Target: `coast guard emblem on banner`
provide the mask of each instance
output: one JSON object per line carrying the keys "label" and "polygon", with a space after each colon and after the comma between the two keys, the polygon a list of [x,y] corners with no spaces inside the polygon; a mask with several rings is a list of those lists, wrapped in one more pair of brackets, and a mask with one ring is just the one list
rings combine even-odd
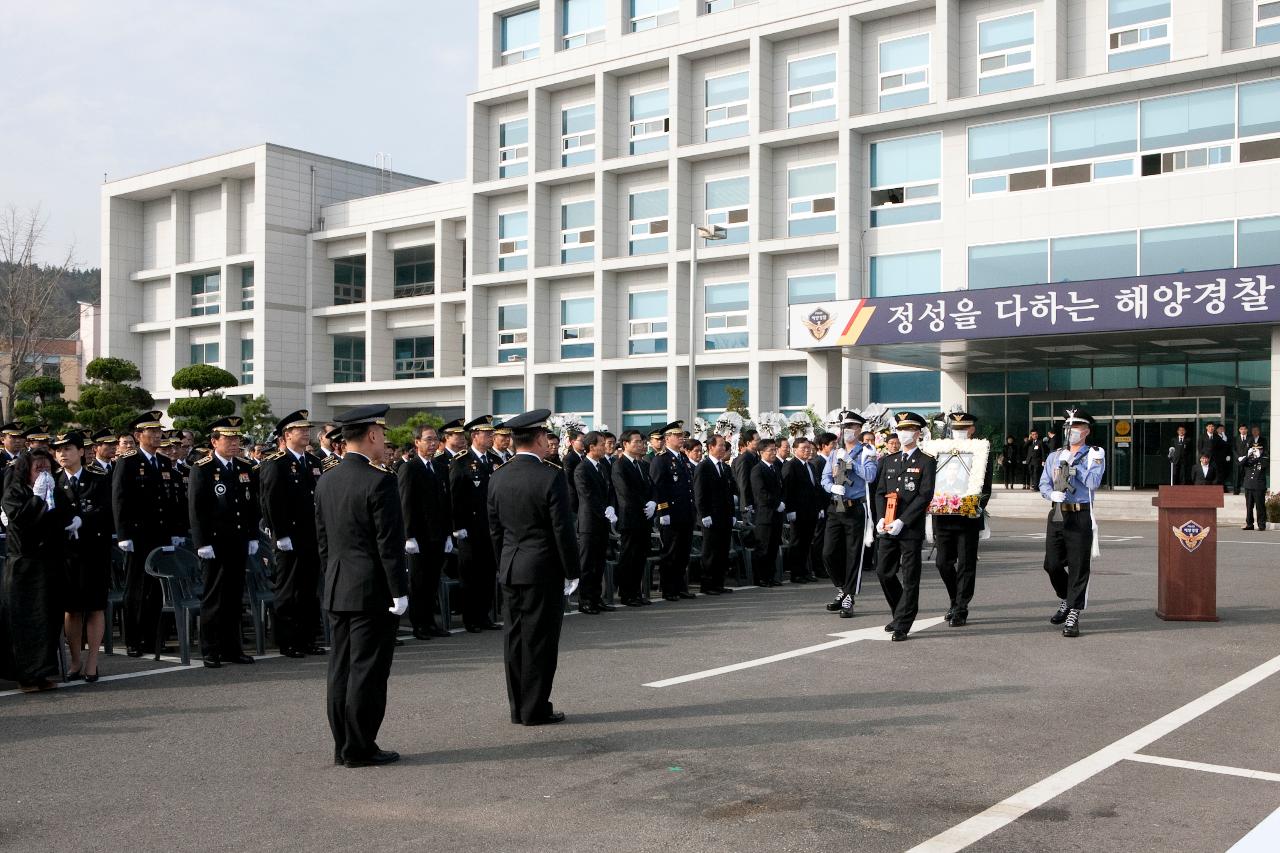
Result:
{"label": "coast guard emblem on banner", "polygon": [[813,310],[803,322],[816,342],[824,339],[835,321],[832,315],[823,308],[819,307]]}
{"label": "coast guard emblem on banner", "polygon": [[1206,540],[1211,530],[1207,527],[1203,528],[1194,521],[1187,521],[1180,527],[1172,528],[1173,533],[1184,548],[1190,553],[1194,553]]}

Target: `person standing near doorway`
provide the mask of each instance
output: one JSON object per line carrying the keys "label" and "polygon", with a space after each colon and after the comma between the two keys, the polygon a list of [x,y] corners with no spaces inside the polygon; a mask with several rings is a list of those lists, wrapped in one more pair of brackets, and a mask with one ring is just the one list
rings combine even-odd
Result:
{"label": "person standing near doorway", "polygon": [[1170,449],[1170,462],[1172,466],[1171,485],[1183,485],[1188,483],[1190,478],[1190,467],[1193,456],[1192,443],[1185,426],[1178,425],[1176,435]]}
{"label": "person standing near doorway", "polygon": [[1244,484],[1245,490],[1246,520],[1243,530],[1255,529],[1254,515],[1258,516],[1256,530],[1266,530],[1267,520],[1265,498],[1266,494],[1268,459],[1263,447],[1260,443],[1250,447],[1244,461],[1245,471]]}
{"label": "person standing near doorway", "polygon": [[1240,495],[1245,472],[1245,459],[1248,454],[1250,443],[1249,428],[1247,424],[1239,424],[1238,429],[1238,435],[1233,439],[1231,459],[1233,466],[1234,495]]}

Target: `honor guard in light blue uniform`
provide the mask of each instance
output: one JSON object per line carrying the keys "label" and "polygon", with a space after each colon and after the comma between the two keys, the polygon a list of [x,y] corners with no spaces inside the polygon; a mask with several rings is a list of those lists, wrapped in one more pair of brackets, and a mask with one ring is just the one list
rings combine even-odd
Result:
{"label": "honor guard in light blue uniform", "polygon": [[867,448],[859,440],[865,421],[861,416],[845,410],[840,417],[840,444],[830,455],[821,477],[821,486],[831,496],[827,511],[823,556],[836,591],[835,600],[827,605],[827,611],[838,612],[844,618],[851,618],[863,568],[869,517],[868,496],[869,484],[874,483],[878,470],[878,461],[874,448]]}
{"label": "honor guard in light blue uniform", "polygon": [[1100,447],[1091,447],[1086,443],[1094,419],[1080,409],[1067,409],[1063,423],[1066,447],[1050,452],[1038,482],[1041,495],[1052,504],[1047,524],[1044,568],[1060,601],[1058,609],[1050,619],[1051,624],[1063,626],[1063,637],[1079,637],[1080,612],[1086,607],[1092,555],[1097,524],[1092,511],[1093,495],[1102,482],[1105,471],[1105,451]]}

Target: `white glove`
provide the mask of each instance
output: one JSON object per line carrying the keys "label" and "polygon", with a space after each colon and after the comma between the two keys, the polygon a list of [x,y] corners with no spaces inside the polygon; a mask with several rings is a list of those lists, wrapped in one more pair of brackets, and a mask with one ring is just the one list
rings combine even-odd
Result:
{"label": "white glove", "polygon": [[1103,449],[1099,448],[1094,448],[1089,451],[1087,458],[1089,465],[1095,465],[1103,462],[1105,458],[1105,453]]}
{"label": "white glove", "polygon": [[786,514],[786,521],[789,523],[793,523],[796,518],[796,512],[790,512]]}
{"label": "white glove", "polygon": [[259,543],[257,539],[248,541],[248,557],[256,556],[259,549]]}
{"label": "white glove", "polygon": [[416,538],[410,538],[405,541],[404,552],[407,555],[418,555],[420,551]]}
{"label": "white glove", "polygon": [[117,543],[117,547],[124,553],[133,553],[134,547],[132,540],[122,540]]}
{"label": "white glove", "polygon": [[2,510],[0,510],[0,526],[7,527],[9,521],[6,513]]}
{"label": "white glove", "polygon": [[1239,456],[1241,457],[1237,457],[1237,461],[1242,463],[1245,457],[1243,456]]}
{"label": "white glove", "polygon": [[447,555],[453,553],[454,549],[453,538],[447,536],[444,545],[444,553]]}
{"label": "white glove", "polygon": [[566,597],[572,595],[577,589],[580,583],[578,579],[573,579],[564,581],[564,594]]}
{"label": "white glove", "polygon": [[656,502],[652,501],[648,501],[644,506],[644,514],[647,519],[651,519],[656,511]]}
{"label": "white glove", "polygon": [[276,546],[280,551],[289,552],[293,550],[293,546],[291,541],[291,537],[284,537],[284,538],[276,541]]}
{"label": "white glove", "polygon": [[905,525],[901,519],[895,519],[888,527],[886,531],[890,536],[898,536],[903,530]]}
{"label": "white glove", "polygon": [[453,535],[458,541],[462,541],[468,539],[468,533],[466,529],[462,529],[457,531],[454,531]]}
{"label": "white glove", "polygon": [[611,523],[617,523],[617,516],[615,508],[611,506],[607,506],[605,509],[604,514],[607,520]]}
{"label": "white glove", "polygon": [[78,531],[82,526],[82,520],[78,515],[72,519],[70,524],[63,529],[71,536],[71,538],[78,540]]}
{"label": "white glove", "polygon": [[876,532],[883,533],[885,532],[885,527],[883,518],[877,520],[875,527]]}
{"label": "white glove", "polygon": [[830,494],[843,497],[846,493],[846,487],[838,484],[833,484],[830,488]]}
{"label": "white glove", "polygon": [[393,599],[393,606],[388,609],[391,614],[398,616],[402,615],[407,611],[408,603],[408,596],[401,596]]}
{"label": "white glove", "polygon": [[780,502],[776,508],[776,512],[781,513],[785,512],[786,508],[785,502]]}
{"label": "white glove", "polygon": [[1051,501],[1055,503],[1061,503],[1066,501],[1066,496],[1064,492],[1060,491],[1052,491],[1050,497]]}
{"label": "white glove", "polygon": [[202,546],[197,551],[197,556],[203,559],[215,559],[215,552],[213,546]]}
{"label": "white glove", "polygon": [[820,521],[824,519],[825,517],[825,511],[820,510],[818,514],[818,520]]}
{"label": "white glove", "polygon": [[660,526],[669,526],[671,523],[671,518],[669,515],[665,515],[659,518],[659,522]]}
{"label": "white glove", "polygon": [[171,536],[171,546],[176,547],[182,545],[184,541],[184,537],[178,536]]}
{"label": "white glove", "polygon": [[864,462],[877,459],[879,455],[878,451],[873,447],[866,447],[861,454],[861,461]]}
{"label": "white glove", "polygon": [[710,515],[701,519],[701,524],[704,529],[711,527],[713,523],[713,519]]}

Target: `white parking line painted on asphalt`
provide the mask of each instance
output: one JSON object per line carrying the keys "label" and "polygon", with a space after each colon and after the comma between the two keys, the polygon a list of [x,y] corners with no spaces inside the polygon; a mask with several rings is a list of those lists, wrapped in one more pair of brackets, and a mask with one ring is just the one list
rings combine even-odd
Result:
{"label": "white parking line painted on asphalt", "polygon": [[1229,849],[1228,853],[1272,853],[1280,848],[1280,810],[1277,810],[1259,824],[1238,842]]}
{"label": "white parking line painted on asphalt", "polygon": [[1183,760],[1179,759],[1141,754],[1134,754],[1125,758],[1131,761],[1199,771],[1276,782],[1280,782],[1280,773],[1267,772],[1235,767]]}
{"label": "white parking line painted on asphalt", "polygon": [[[204,665],[198,661],[185,666],[181,665],[173,667],[101,676],[98,682],[91,684],[85,681],[61,682],[55,685],[55,689],[61,689],[85,686],[92,687],[107,682],[164,674],[200,668]],[[31,695],[19,689],[0,692],[0,698],[14,696]]]}
{"label": "white parking line painted on asphalt", "polygon": [[[886,633],[881,625],[867,628],[828,635],[839,639],[765,657],[648,683],[642,686],[658,688],[669,687],[693,681],[700,680],[798,657],[866,640],[878,641],[890,639],[890,634]],[[912,632],[917,632],[933,626],[943,621],[945,617],[936,617],[928,619],[919,620],[913,625]]]}
{"label": "white parking line painted on asphalt", "polygon": [[1280,671],[1280,656],[1277,656],[1125,737],[996,804],[985,811],[911,849],[908,853],[951,853],[962,850],[1020,818],[1065,792],[1097,775],[1253,686]]}

